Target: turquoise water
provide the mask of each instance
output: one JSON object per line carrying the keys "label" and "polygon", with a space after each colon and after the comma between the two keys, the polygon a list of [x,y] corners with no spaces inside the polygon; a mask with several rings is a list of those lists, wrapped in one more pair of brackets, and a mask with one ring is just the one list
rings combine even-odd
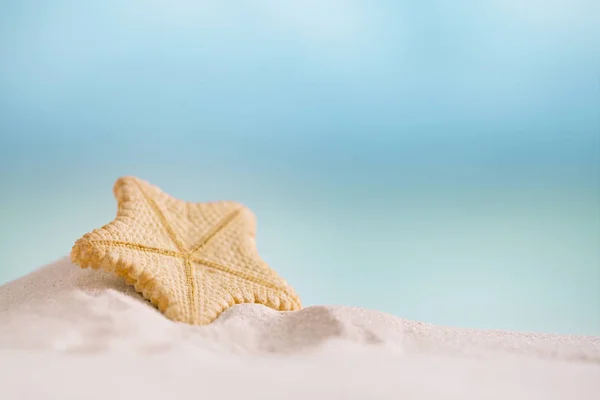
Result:
{"label": "turquoise water", "polygon": [[0,282],[9,281],[67,254],[78,236],[113,219],[115,208],[111,184],[121,175],[137,175],[190,202],[233,198],[248,204],[258,216],[258,247],[265,260],[293,284],[307,305],[326,303],[371,307],[411,319],[460,326],[600,335],[600,2],[583,0],[428,1],[243,1],[225,5],[204,1],[4,1],[0,0],[0,217]]}

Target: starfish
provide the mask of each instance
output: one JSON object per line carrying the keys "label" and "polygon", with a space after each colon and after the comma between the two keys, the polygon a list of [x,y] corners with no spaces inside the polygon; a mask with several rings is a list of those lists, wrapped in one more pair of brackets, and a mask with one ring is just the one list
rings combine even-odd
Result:
{"label": "starfish", "polygon": [[204,325],[212,322],[227,308],[240,303],[259,303],[280,311],[293,311],[301,308],[300,299],[288,283],[273,270],[260,258],[255,245],[256,218],[249,209],[237,202],[225,201],[202,203],[190,203],[172,197],[146,181],[133,177],[123,177],[116,181],[113,191],[118,203],[117,216],[112,222],[81,237],[72,248],[71,260],[82,268],[102,268],[120,275],[171,320],[196,325]]}

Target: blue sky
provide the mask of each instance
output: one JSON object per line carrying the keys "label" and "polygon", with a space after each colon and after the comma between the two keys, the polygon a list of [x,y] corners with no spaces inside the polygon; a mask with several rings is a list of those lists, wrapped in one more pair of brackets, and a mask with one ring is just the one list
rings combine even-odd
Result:
{"label": "blue sky", "polygon": [[0,183],[3,188],[0,213],[6,227],[0,235],[0,282],[13,279],[68,253],[75,238],[115,217],[112,184],[121,175],[135,174],[190,202],[231,198],[247,203],[259,217],[258,247],[265,259],[298,289],[306,305],[324,303],[361,305],[428,322],[475,327],[600,334],[600,2],[581,0],[422,1],[242,1],[230,4],[202,1],[0,1]]}

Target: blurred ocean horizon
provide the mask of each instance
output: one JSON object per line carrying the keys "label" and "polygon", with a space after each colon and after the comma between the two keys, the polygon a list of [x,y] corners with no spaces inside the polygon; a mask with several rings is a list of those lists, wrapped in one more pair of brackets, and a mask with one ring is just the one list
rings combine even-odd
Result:
{"label": "blurred ocean horizon", "polygon": [[119,176],[135,175],[186,201],[237,200],[251,207],[258,219],[257,247],[264,259],[297,289],[305,305],[341,304],[373,308],[406,318],[453,326],[600,335],[600,2],[589,0],[509,0],[441,2],[375,1],[242,1],[234,5],[192,0],[76,1],[72,0],[0,2],[0,219],[0,285],[68,254],[75,239],[114,218],[116,207],[111,187]]}

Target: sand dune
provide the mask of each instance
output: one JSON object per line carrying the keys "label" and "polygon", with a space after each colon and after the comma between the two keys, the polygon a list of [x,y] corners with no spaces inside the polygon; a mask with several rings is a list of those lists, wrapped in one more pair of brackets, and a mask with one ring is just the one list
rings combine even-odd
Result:
{"label": "sand dune", "polygon": [[65,258],[0,288],[0,386],[6,398],[99,399],[138,396],[148,399],[191,397],[196,398],[292,399],[427,399],[431,398],[484,399],[592,399],[600,398],[600,338],[473,330],[443,327],[402,319],[376,311],[349,307],[315,306],[284,314],[259,305],[239,305],[227,310],[210,326],[196,327],[170,322],[117,276],[99,271],[78,269]]}

